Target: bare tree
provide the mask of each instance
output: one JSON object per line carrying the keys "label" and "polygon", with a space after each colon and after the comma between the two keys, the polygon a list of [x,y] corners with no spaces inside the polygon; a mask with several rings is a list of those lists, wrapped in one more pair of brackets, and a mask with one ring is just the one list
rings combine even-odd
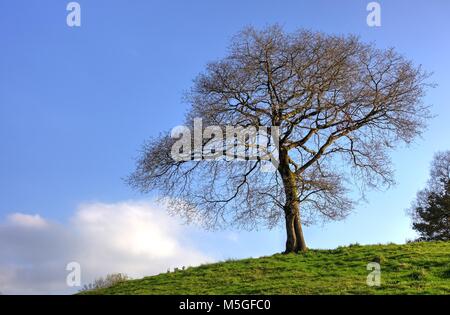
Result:
{"label": "bare tree", "polygon": [[442,194],[446,188],[446,186],[450,180],[450,151],[443,151],[435,153],[430,169],[430,178],[428,182],[428,190],[433,191],[438,194]]}
{"label": "bare tree", "polygon": [[410,209],[409,208],[407,212],[415,219],[415,212],[418,207],[425,208],[429,205],[429,195],[433,193],[440,195],[444,194],[447,187],[447,185],[450,181],[450,151],[442,151],[434,154],[434,156],[430,166],[429,177],[426,187],[418,192],[416,198],[413,202]]}
{"label": "bare tree", "polygon": [[[190,221],[197,221],[209,228],[220,227],[230,224],[249,229],[255,228],[261,223],[273,228],[284,218],[287,236],[285,253],[307,250],[302,230],[302,223],[312,223],[318,218],[336,220],[345,217],[353,207],[353,200],[346,195],[352,185],[357,184],[363,189],[367,187],[388,187],[393,181],[388,151],[402,142],[409,143],[422,131],[429,114],[427,107],[422,104],[428,74],[391,49],[381,50],[361,42],[356,36],[332,36],[316,32],[301,30],[288,35],[277,25],[260,31],[248,27],[233,38],[227,58],[207,64],[206,71],[198,76],[186,98],[191,107],[186,119],[186,125],[192,126],[195,117],[202,118],[205,125],[260,126],[276,126],[279,130],[276,172],[260,172],[264,161],[259,159],[238,161],[219,159],[205,161],[197,158],[186,161],[175,161],[171,155],[171,149],[176,140],[166,133],[146,144],[136,170],[129,179],[132,186],[143,191],[158,190],[168,201],[170,211],[180,215]],[[210,139],[202,140],[203,147],[214,140]]]}

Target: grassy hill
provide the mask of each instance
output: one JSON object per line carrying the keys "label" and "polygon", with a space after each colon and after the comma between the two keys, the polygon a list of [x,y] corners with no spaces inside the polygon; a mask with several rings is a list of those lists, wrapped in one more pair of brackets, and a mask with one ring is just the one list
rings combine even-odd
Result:
{"label": "grassy hill", "polygon": [[[188,268],[187,270],[174,272],[123,282],[109,288],[84,292],[82,294],[450,294],[450,242],[421,242],[402,245],[371,245],[367,246],[353,245],[332,250],[311,250],[305,254],[276,255],[254,259],[234,260]],[[370,271],[366,270],[367,263],[376,261],[381,264],[381,287],[369,287],[365,282]]]}

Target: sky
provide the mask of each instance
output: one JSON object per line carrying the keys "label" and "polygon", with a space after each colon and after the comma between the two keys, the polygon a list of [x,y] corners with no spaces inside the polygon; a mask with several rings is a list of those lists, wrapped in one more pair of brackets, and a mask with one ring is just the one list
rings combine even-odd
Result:
{"label": "sky", "polygon": [[244,27],[251,25],[258,29],[278,22],[287,32],[303,28],[334,34],[355,34],[381,48],[392,47],[433,74],[431,79],[438,87],[429,90],[424,101],[432,107],[433,118],[423,136],[408,147],[400,147],[391,154],[396,175],[396,186],[387,191],[367,191],[367,202],[360,203],[346,220],[305,228],[306,241],[310,248],[331,248],[356,242],[366,244],[395,242],[402,243],[415,237],[410,220],[405,211],[427,180],[430,162],[436,151],[450,149],[449,99],[450,95],[450,45],[448,38],[450,27],[450,3],[446,0],[420,1],[403,0],[381,1],[381,27],[369,27],[366,22],[368,0],[319,1],[207,0],[132,1],[80,0],[81,27],[69,27],[66,23],[68,1],[16,0],[0,0],[0,292],[25,294],[40,293],[70,293],[77,289],[66,285],[66,264],[71,261],[80,261],[83,283],[112,272],[123,272],[136,277],[164,272],[169,268],[233,258],[256,257],[282,251],[286,240],[283,229],[247,232],[235,230],[208,232],[194,226],[183,226],[177,217],[168,217],[163,206],[156,203],[154,194],[141,195],[126,185],[123,179],[132,172],[142,143],[147,139],[180,124],[188,107],[182,100],[183,92],[189,89],[195,76],[204,70],[206,63],[225,57],[230,38]]}

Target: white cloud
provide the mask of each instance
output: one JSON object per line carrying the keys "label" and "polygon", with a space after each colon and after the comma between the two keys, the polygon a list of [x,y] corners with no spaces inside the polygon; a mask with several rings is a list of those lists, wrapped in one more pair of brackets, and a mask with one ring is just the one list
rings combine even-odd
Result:
{"label": "white cloud", "polygon": [[29,227],[34,228],[42,228],[47,226],[47,222],[39,215],[38,214],[32,215],[19,213],[15,213],[8,216],[8,221],[13,224],[21,226]]}
{"label": "white cloud", "polygon": [[0,247],[2,251],[0,258],[0,291],[4,293],[30,293],[69,293],[75,291],[66,286],[66,277],[68,273],[65,269],[68,262],[75,261],[81,263],[81,275],[83,283],[91,282],[95,277],[117,272],[123,272],[134,278],[165,272],[169,268],[200,264],[213,259],[195,249],[189,242],[189,230],[179,224],[175,218],[167,216],[165,210],[147,202],[124,202],[115,204],[93,203],[81,205],[67,225],[50,222],[39,216],[17,213],[10,215],[5,223],[0,224]]}

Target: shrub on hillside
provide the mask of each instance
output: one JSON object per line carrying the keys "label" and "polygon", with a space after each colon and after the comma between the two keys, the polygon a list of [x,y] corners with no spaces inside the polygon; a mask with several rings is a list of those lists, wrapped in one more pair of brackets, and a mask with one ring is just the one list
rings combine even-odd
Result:
{"label": "shrub on hillside", "polygon": [[86,291],[100,289],[104,288],[108,288],[119,283],[124,282],[131,279],[125,274],[120,273],[117,273],[113,274],[107,274],[105,278],[101,277],[96,279],[91,283],[84,285],[82,289],[79,291]]}

